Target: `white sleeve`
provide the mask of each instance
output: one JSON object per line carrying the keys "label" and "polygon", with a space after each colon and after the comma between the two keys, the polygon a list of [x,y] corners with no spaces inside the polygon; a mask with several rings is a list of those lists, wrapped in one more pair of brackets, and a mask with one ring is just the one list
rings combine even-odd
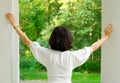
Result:
{"label": "white sleeve", "polygon": [[30,49],[33,54],[33,55],[37,61],[44,65],[45,66],[49,65],[48,64],[48,57],[47,53],[48,53],[46,48],[45,48],[41,46],[40,45],[38,42],[32,42],[29,47],[30,47]]}
{"label": "white sleeve", "polygon": [[91,47],[86,47],[84,48],[76,51],[72,51],[72,55],[73,59],[72,58],[73,62],[73,69],[85,63],[91,54],[92,50]]}

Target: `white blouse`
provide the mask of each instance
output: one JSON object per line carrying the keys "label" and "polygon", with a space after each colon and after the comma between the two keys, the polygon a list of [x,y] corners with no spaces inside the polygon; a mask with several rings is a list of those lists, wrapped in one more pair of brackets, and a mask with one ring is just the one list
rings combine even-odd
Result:
{"label": "white blouse", "polygon": [[32,42],[30,45],[30,48],[36,60],[42,64],[47,68],[48,76],[48,83],[71,83],[72,70],[77,67],[81,65],[86,62],[86,61],[89,57],[92,51],[90,47],[86,47],[82,49],[75,51],[68,51],[70,50],[62,52],[61,51],[57,51],[43,47],[39,45],[40,44],[36,42]]}

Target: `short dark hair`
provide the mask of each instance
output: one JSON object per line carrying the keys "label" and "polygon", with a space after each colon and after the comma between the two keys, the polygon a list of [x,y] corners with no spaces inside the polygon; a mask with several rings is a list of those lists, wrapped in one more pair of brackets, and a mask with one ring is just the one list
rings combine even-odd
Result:
{"label": "short dark hair", "polygon": [[55,28],[52,33],[49,39],[49,43],[51,47],[51,49],[62,51],[70,50],[72,46],[71,43],[72,45],[72,41],[73,39],[70,33],[66,28],[67,27],[62,26],[59,26],[55,27]]}

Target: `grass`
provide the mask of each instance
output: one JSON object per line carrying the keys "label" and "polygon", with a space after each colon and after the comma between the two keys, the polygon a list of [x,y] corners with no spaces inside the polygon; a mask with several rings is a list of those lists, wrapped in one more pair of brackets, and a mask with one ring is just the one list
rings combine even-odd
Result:
{"label": "grass", "polygon": [[[92,74],[85,73],[73,72],[72,81],[74,83],[100,83],[100,74],[98,73],[90,73]],[[25,73],[21,73],[20,78],[22,80],[47,80],[47,73],[45,72],[23,72]]]}
{"label": "grass", "polygon": [[72,82],[75,83],[100,83],[100,74],[98,73],[92,73],[90,74],[86,73],[82,73],[74,72],[72,78]]}

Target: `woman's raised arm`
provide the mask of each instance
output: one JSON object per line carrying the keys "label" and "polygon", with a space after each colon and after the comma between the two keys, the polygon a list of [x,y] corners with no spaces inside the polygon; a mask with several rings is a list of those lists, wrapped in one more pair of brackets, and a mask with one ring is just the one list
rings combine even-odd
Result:
{"label": "woman's raised arm", "polygon": [[109,26],[108,24],[104,30],[105,36],[103,37],[99,40],[91,45],[92,51],[93,52],[97,50],[109,37],[112,31],[112,24],[109,24]]}
{"label": "woman's raised arm", "polygon": [[28,47],[32,41],[28,38],[25,34],[16,23],[14,15],[12,13],[8,13],[7,12],[6,17],[10,22],[17,33],[24,43],[25,43]]}

